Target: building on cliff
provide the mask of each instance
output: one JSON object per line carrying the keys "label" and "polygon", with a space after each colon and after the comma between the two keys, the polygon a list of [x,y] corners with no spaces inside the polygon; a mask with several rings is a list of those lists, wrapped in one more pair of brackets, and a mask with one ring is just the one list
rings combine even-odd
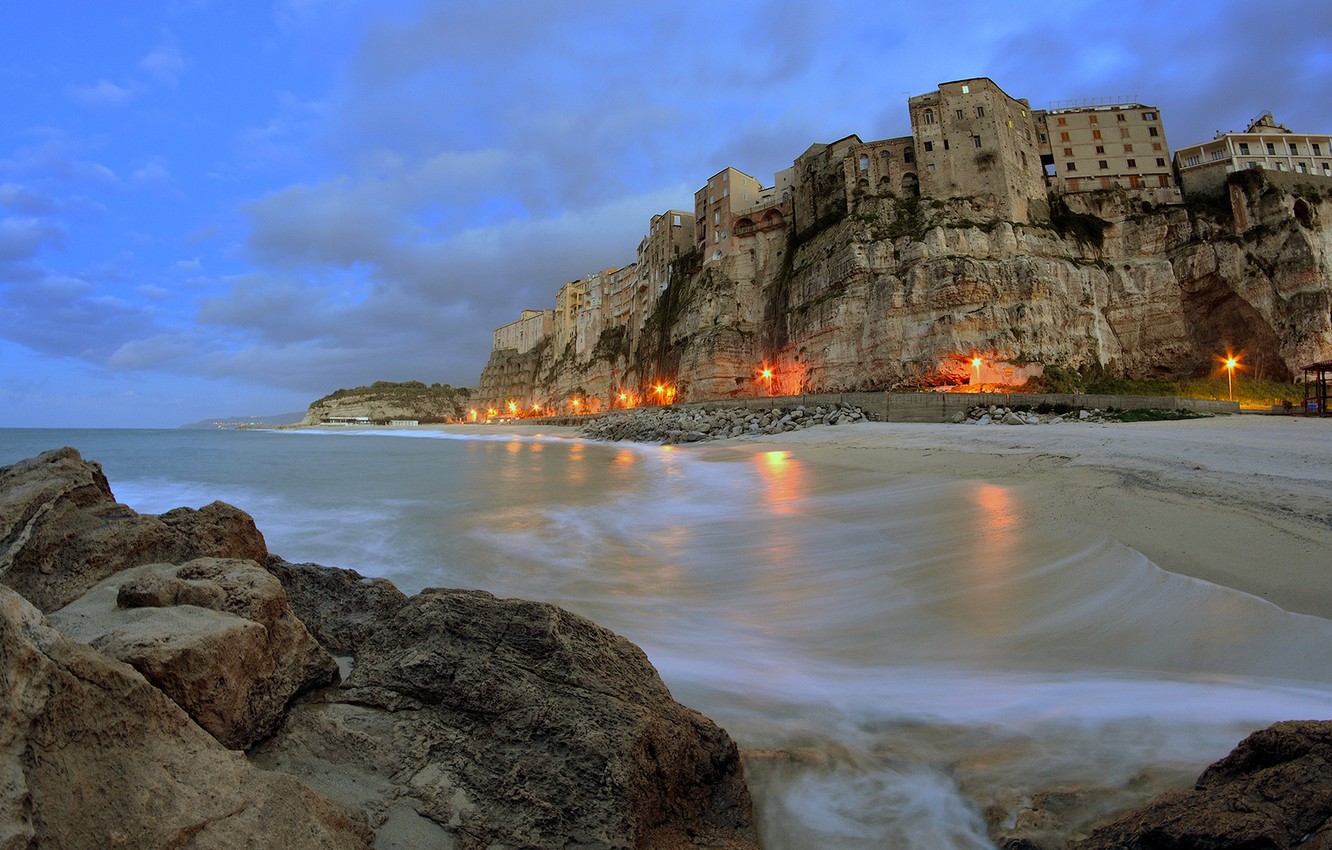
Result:
{"label": "building on cliff", "polygon": [[1221,192],[1228,175],[1239,170],[1260,168],[1272,171],[1332,179],[1332,137],[1327,134],[1312,134],[1294,133],[1276,121],[1271,113],[1265,113],[1252,121],[1244,132],[1217,133],[1213,140],[1179,149],[1175,154],[1175,162],[1185,194],[1216,194]]}
{"label": "building on cliff", "polygon": [[1175,180],[1164,128],[1159,108],[1134,102],[1088,103],[1034,112],[1046,185],[1052,193],[1059,195],[1108,189],[1127,189],[1157,203],[1179,203],[1181,196]]}
{"label": "building on cliff", "polygon": [[554,332],[554,310],[522,310],[519,319],[494,330],[493,350],[510,349],[523,353],[529,351]]}
{"label": "building on cliff", "polygon": [[1040,160],[1033,115],[1028,101],[1011,97],[990,79],[982,77],[941,83],[936,91],[912,97],[908,101],[921,196],[943,200],[983,196],[1002,219],[1022,224],[1045,216],[1047,194],[1039,165]]}
{"label": "building on cliff", "polygon": [[714,175],[695,194],[695,245],[704,263],[716,262],[745,248],[746,240],[759,231],[788,227],[791,217],[791,186],[794,175],[793,168],[775,174],[773,186],[764,188],[759,180],[730,166]]}

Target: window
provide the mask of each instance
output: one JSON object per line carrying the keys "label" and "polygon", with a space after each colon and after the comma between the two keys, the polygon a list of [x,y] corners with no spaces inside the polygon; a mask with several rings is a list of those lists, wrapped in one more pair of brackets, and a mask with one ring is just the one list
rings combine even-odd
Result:
{"label": "window", "polygon": [[1196,155],[1186,157],[1185,162],[1185,166],[1195,166],[1200,164],[1200,157]]}
{"label": "window", "polygon": [[1116,117],[1118,122],[1126,122],[1126,115],[1121,112],[1120,113],[1116,113]]}
{"label": "window", "polygon": [[1067,162],[1065,168],[1065,172],[1072,172],[1076,171],[1076,163],[1072,162]]}
{"label": "window", "polygon": [[1153,126],[1148,128],[1149,136],[1154,137],[1159,136],[1159,131],[1157,127]]}
{"label": "window", "polygon": [[931,173],[935,171],[935,163],[927,163],[927,171]]}
{"label": "window", "polygon": [[1105,154],[1105,149],[1103,145],[1097,145],[1095,148],[1095,153],[1100,154]]}
{"label": "window", "polygon": [[1292,156],[1298,155],[1298,151],[1296,143],[1289,143],[1289,151]]}
{"label": "window", "polygon": [[678,226],[682,225],[681,216],[677,214],[678,215],[673,215],[672,219],[672,223],[674,226]]}
{"label": "window", "polygon": [[1089,115],[1089,124],[1097,124],[1099,120],[1097,115]]}
{"label": "window", "polygon": [[1155,151],[1162,151],[1162,144],[1158,142],[1154,142],[1156,143],[1152,143],[1152,149]]}
{"label": "window", "polygon": [[1245,142],[1239,143],[1239,150],[1240,154],[1246,156],[1250,155],[1249,143]]}
{"label": "window", "polygon": [[729,196],[729,187],[725,187],[723,190],[722,197],[725,198]]}
{"label": "window", "polygon": [[1098,140],[1102,138],[1101,131],[1099,130],[1093,130],[1092,134],[1094,139]]}
{"label": "window", "polygon": [[980,148],[982,144],[980,135],[973,135],[973,142],[975,148]]}
{"label": "window", "polygon": [[1273,143],[1267,143],[1266,148],[1267,154],[1270,156],[1275,155],[1275,148]]}
{"label": "window", "polygon": [[933,152],[933,141],[924,141],[924,150],[927,152]]}
{"label": "window", "polygon": [[1325,174],[1332,174],[1332,165],[1326,162],[1322,163],[1322,169]]}
{"label": "window", "polygon": [[1124,144],[1123,149],[1125,153],[1129,153],[1133,152],[1133,144]]}
{"label": "window", "polygon": [[959,120],[964,119],[964,111],[960,108],[955,110],[955,117]]}
{"label": "window", "polygon": [[[880,158],[885,160],[890,157],[891,153],[888,149],[882,149],[879,154]],[[909,159],[906,161],[910,161]]]}
{"label": "window", "polygon": [[1148,121],[1155,121],[1157,117],[1155,111],[1146,111],[1142,113],[1143,120]]}
{"label": "window", "polygon": [[950,148],[949,140],[944,138],[943,143],[943,149],[945,150],[949,150]]}
{"label": "window", "polygon": [[965,94],[969,93],[969,85],[963,85],[961,86],[961,90],[963,94]]}
{"label": "window", "polygon": [[904,151],[903,157],[905,163],[910,163],[914,161],[914,151],[909,148]]}
{"label": "window", "polygon": [[923,114],[923,119],[925,124],[934,124],[934,114],[932,109],[926,109]]}
{"label": "window", "polygon": [[1067,121],[1065,116],[1057,116],[1057,123],[1060,127],[1066,125]]}
{"label": "window", "polygon": [[1098,160],[1098,168],[1102,170],[1108,170],[1108,162],[1105,160]]}
{"label": "window", "polygon": [[714,212],[714,225],[718,225],[720,220],[720,216],[719,212]]}
{"label": "window", "polygon": [[1063,142],[1070,142],[1070,136],[1069,132],[1060,132],[1060,140]]}
{"label": "window", "polygon": [[1120,127],[1120,138],[1130,138],[1130,132],[1127,127]]}
{"label": "window", "polygon": [[1299,173],[1308,173],[1307,165],[1305,162],[1301,162],[1297,165]]}
{"label": "window", "polygon": [[1159,167],[1165,167],[1166,163],[1164,158],[1156,158],[1156,165]]}
{"label": "window", "polygon": [[1284,163],[1279,161],[1276,164],[1276,169],[1279,171],[1284,171]]}
{"label": "window", "polygon": [[1322,156],[1321,151],[1319,143],[1311,143],[1311,148],[1313,156]]}
{"label": "window", "polygon": [[1136,159],[1131,158],[1127,160],[1127,166],[1130,168],[1137,168]]}
{"label": "window", "polygon": [[[980,118],[984,117],[984,106],[975,106],[976,117]],[[1010,124],[1011,127],[1011,121]]]}
{"label": "window", "polygon": [[1216,150],[1211,152],[1210,159],[1215,161],[1216,160],[1220,160],[1225,158],[1225,152],[1222,150]]}
{"label": "window", "polygon": [[1039,138],[1040,142],[1045,143],[1047,140],[1047,133],[1040,133]]}
{"label": "window", "polygon": [[1063,150],[1063,154],[1067,157],[1073,157],[1073,149],[1070,147],[1065,147]]}
{"label": "window", "polygon": [[859,169],[862,171],[868,171],[870,161],[868,155],[861,155],[859,159]]}

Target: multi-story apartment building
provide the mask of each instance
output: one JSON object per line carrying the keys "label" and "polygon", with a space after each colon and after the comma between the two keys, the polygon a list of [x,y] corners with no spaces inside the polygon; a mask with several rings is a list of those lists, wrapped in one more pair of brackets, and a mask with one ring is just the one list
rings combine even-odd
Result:
{"label": "multi-story apartment building", "polygon": [[1175,154],[1175,164],[1185,194],[1214,193],[1220,190],[1228,174],[1243,169],[1261,168],[1281,172],[1332,178],[1332,136],[1325,134],[1309,134],[1293,133],[1285,126],[1276,122],[1271,113],[1265,113],[1252,121],[1245,131],[1220,133],[1211,141],[1179,149]]}
{"label": "multi-story apartment building", "polygon": [[1046,186],[1057,195],[1116,188],[1136,190],[1158,202],[1179,202],[1180,196],[1175,181],[1160,111],[1156,106],[1126,103],[1084,104],[1034,112]]}
{"label": "multi-story apartment building", "polygon": [[[752,235],[756,229],[784,224],[790,216],[790,186],[794,173],[789,169],[779,173],[773,187],[765,189],[757,179],[734,168],[728,167],[711,178],[695,195],[695,245],[705,263],[717,261],[739,249],[742,236]],[[748,232],[737,234],[738,223]]]}
{"label": "multi-story apartment building", "polygon": [[585,309],[588,298],[588,290],[589,276],[565,284],[556,293],[553,325],[554,349],[557,355],[562,354],[575,338],[577,316]]}
{"label": "multi-story apartment building", "polygon": [[981,77],[940,84],[937,91],[908,99],[920,195],[943,200],[988,195],[998,215],[1015,222],[1030,221],[1034,211],[1045,207],[1046,191],[1039,164],[1039,151],[1031,108],[1026,100],[1012,98],[991,80]]}
{"label": "multi-story apartment building", "polygon": [[493,350],[512,349],[521,354],[529,351],[545,338],[552,335],[554,327],[554,310],[522,310],[519,319],[495,330],[493,336]]}
{"label": "multi-story apartment building", "polygon": [[669,210],[651,217],[648,234],[640,241],[637,251],[636,282],[630,308],[630,333],[635,337],[655,305],[657,300],[670,284],[672,265],[680,256],[690,251],[695,245],[695,223],[693,214],[680,210]]}

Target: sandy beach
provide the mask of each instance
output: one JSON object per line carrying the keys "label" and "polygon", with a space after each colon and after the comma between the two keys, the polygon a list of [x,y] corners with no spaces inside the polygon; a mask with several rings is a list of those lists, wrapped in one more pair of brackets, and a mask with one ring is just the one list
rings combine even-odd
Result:
{"label": "sandy beach", "polygon": [[[1012,489],[1024,522],[1067,535],[1107,535],[1141,552],[1163,569],[1244,591],[1290,611],[1332,618],[1332,420],[1275,416],[1244,415],[1166,422],[1026,426],[878,423],[812,428],[775,437],[719,441],[682,449],[688,451],[756,451],[782,449],[806,464],[855,468],[888,475],[917,475],[1000,484]],[[420,426],[424,430],[576,438],[576,428],[514,423],[496,426]]]}

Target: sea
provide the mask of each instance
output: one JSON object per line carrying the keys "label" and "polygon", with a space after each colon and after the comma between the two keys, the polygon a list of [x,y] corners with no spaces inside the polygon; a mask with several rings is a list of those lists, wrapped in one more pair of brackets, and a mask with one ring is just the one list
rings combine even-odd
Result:
{"label": "sea", "polygon": [[784,452],[717,444],[686,448],[418,431],[0,430],[0,466],[66,444],[102,464],[118,500],[148,514],[222,500],[250,512],[274,554],[389,578],[410,595],[426,587],[462,587],[559,604],[641,645],[675,696],[725,727],[742,749],[764,846],[769,849],[992,848],[986,820],[1014,827],[1023,807],[1050,791],[1086,796],[1089,811],[1122,789],[1185,783],[1252,731],[1282,719],[1332,718],[1332,620],[1290,613],[1256,597],[1172,573],[1111,538],[1041,531],[1028,522],[1018,492],[999,483],[814,468]]}

